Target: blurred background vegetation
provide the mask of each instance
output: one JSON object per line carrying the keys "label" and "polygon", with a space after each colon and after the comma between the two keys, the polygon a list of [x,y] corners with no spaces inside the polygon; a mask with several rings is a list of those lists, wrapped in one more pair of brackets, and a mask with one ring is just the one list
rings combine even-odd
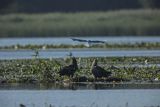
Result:
{"label": "blurred background vegetation", "polygon": [[34,37],[41,36],[45,37],[66,36],[106,36],[117,35],[115,36],[121,35],[150,36],[154,35],[159,37],[160,33],[159,27],[160,29],[160,0],[0,0],[0,37],[29,37],[36,36]]}
{"label": "blurred background vegetation", "polygon": [[3,13],[37,13],[56,12],[72,12],[91,11],[106,11],[111,10],[128,9],[132,9],[149,8],[151,9],[160,8],[160,1],[158,0],[0,0],[0,12]]}

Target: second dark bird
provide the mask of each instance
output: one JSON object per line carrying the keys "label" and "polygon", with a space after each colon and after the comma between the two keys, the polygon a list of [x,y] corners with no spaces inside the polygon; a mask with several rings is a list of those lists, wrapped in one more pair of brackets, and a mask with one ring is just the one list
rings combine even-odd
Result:
{"label": "second dark bird", "polygon": [[110,76],[111,76],[112,73],[108,71],[107,71],[101,67],[97,65],[97,59],[95,59],[92,64],[91,69],[91,71],[95,78],[99,78],[106,77],[106,78]]}
{"label": "second dark bird", "polygon": [[69,65],[62,68],[59,72],[60,76],[64,76],[65,75],[70,77],[71,75],[73,77],[74,74],[78,68],[77,62],[75,57],[72,57],[72,63]]}

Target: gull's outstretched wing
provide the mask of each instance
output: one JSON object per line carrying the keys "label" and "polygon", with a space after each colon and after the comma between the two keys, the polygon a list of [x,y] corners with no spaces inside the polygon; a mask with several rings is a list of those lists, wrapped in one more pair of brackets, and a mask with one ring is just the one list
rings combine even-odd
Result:
{"label": "gull's outstretched wing", "polygon": [[105,41],[93,40],[88,40],[80,39],[70,38],[74,41],[82,42],[95,43],[107,43]]}
{"label": "gull's outstretched wing", "polygon": [[94,43],[105,43],[105,41],[92,40],[90,40],[87,42]]}
{"label": "gull's outstretched wing", "polygon": [[88,42],[88,40],[79,39],[71,38],[73,41],[84,42]]}

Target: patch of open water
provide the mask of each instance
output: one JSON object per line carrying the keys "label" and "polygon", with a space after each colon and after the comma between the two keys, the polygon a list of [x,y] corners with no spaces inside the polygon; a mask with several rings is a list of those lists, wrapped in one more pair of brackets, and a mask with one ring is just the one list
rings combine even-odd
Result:
{"label": "patch of open water", "polygon": [[70,45],[83,44],[72,40],[71,38],[75,38],[89,40],[96,40],[105,41],[107,43],[111,43],[109,44],[116,43],[120,43],[118,44],[125,43],[133,43],[150,42],[160,42],[160,37],[156,36],[148,37],[149,36],[144,37],[146,36],[139,37],[133,36],[111,36],[109,37],[100,36],[96,37],[58,37],[50,38],[52,37],[48,38],[0,38],[0,46],[8,46],[20,44],[21,45],[25,45],[29,44],[36,45],[51,44],[55,45],[64,44],[72,44]]}
{"label": "patch of open water", "polygon": [[[85,50],[78,50],[74,49],[70,51],[71,50],[62,49],[60,50],[40,50],[39,53],[39,58],[63,58],[67,57],[67,56],[71,51],[73,55],[73,56],[78,57],[125,57],[123,56],[127,57],[142,56],[160,56],[160,50],[92,50],[94,49],[90,50],[91,49]],[[35,57],[33,55],[35,54],[34,51],[30,50],[13,50],[9,51],[11,50],[6,51],[8,50],[2,50],[4,51],[0,51],[0,59],[30,59]]]}

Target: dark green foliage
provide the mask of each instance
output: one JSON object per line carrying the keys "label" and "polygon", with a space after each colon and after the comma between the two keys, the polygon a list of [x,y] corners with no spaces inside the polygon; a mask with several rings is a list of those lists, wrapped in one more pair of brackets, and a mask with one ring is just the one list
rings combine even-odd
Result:
{"label": "dark green foliage", "polygon": [[16,10],[11,12],[15,12],[32,13],[57,12],[73,12],[90,11],[103,11],[110,10],[127,9],[131,9],[148,8],[160,8],[160,4],[159,0],[1,0],[1,4],[0,6],[6,9],[6,10],[8,9],[8,5],[12,3],[17,3],[17,6],[10,8],[10,10]]}
{"label": "dark green foliage", "polygon": [[[23,60],[0,60],[0,83],[3,82],[12,82],[10,83],[18,82],[27,83],[44,82],[44,83],[61,81],[65,81],[72,78],[68,77],[60,77],[59,73],[61,65],[68,64],[68,63],[62,59],[41,59],[35,58],[37,59]],[[98,64],[107,71],[113,72],[112,73],[111,77],[106,80],[107,81],[115,80],[120,81],[129,81],[152,81],[156,78],[160,79],[160,69],[156,64],[160,64],[160,57],[107,57],[105,58],[98,58],[96,59],[100,62]],[[79,66],[79,68],[75,73],[72,80],[70,81],[77,82],[92,82],[94,81],[94,77],[91,71],[91,67],[92,61],[96,58],[81,58],[81,60],[77,60],[77,62]],[[148,64],[155,64],[150,66],[149,66],[145,63],[147,59]],[[143,65],[142,67],[137,65]]]}
{"label": "dark green foliage", "polygon": [[160,1],[158,0],[138,0],[140,4],[143,8],[160,8]]}
{"label": "dark green foliage", "polygon": [[40,64],[41,70],[39,70],[41,77],[41,81],[46,82],[53,82],[54,80],[54,69],[50,66],[54,66],[50,63],[47,63],[47,61],[40,60]]}
{"label": "dark green foliage", "polygon": [[146,9],[142,10],[122,10],[118,11],[98,12],[91,12],[69,13],[56,13],[34,14],[10,14],[0,15],[0,37],[31,37],[35,36],[40,37],[58,37],[62,36],[62,37],[66,36],[70,37],[85,36],[97,36],[102,35],[106,36],[123,35],[146,36],[152,35],[155,36],[159,36],[160,34],[160,29],[159,31],[160,25],[160,10],[157,10]]}
{"label": "dark green foliage", "polygon": [[12,3],[16,1],[14,0],[0,0],[0,10],[5,8],[9,8],[7,7],[12,4]]}

